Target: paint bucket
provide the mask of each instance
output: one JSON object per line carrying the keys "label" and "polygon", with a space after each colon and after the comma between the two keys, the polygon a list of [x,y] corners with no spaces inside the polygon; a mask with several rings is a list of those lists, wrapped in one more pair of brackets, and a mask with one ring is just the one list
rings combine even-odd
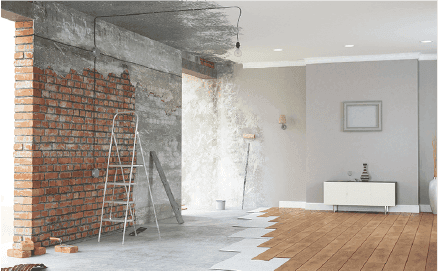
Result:
{"label": "paint bucket", "polygon": [[225,210],[225,200],[216,200],[216,209],[219,210]]}

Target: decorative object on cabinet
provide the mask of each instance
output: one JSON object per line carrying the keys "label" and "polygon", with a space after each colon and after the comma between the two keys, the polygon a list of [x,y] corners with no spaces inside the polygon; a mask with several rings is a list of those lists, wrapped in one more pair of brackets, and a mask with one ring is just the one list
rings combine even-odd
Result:
{"label": "decorative object on cabinet", "polygon": [[344,101],[343,104],[343,131],[346,132],[374,131],[382,131],[382,101]]}
{"label": "decorative object on cabinet", "polygon": [[437,140],[436,135],[432,141],[433,150],[434,166],[434,177],[429,183],[429,194],[430,206],[433,213],[433,214],[437,214],[437,152]]}
{"label": "decorative object on cabinet", "polygon": [[368,182],[370,178],[370,177],[367,170],[367,163],[363,163],[363,172],[361,176],[360,177],[362,182]]}

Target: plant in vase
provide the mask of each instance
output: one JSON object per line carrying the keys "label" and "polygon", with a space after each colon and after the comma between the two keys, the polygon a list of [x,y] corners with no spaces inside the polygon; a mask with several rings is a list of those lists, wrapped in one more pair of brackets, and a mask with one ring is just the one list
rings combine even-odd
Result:
{"label": "plant in vase", "polygon": [[429,183],[429,196],[430,204],[433,214],[437,214],[437,165],[437,140],[436,136],[435,136],[432,142],[433,149],[434,167],[434,178]]}

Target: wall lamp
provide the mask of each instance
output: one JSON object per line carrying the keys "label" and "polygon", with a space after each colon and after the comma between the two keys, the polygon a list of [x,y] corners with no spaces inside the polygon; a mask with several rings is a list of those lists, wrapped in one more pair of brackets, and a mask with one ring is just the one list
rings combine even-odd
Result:
{"label": "wall lamp", "polygon": [[286,130],[287,126],[286,125],[286,116],[284,115],[280,115],[279,122],[281,125],[282,123],[281,128],[281,129]]}

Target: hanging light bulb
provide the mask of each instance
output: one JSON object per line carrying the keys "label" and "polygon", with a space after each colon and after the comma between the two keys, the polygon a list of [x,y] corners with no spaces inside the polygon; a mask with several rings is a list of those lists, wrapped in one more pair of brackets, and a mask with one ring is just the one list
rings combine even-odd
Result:
{"label": "hanging light bulb", "polygon": [[236,45],[236,49],[234,53],[235,56],[237,57],[241,57],[242,55],[242,51],[240,49],[240,42],[237,42]]}

